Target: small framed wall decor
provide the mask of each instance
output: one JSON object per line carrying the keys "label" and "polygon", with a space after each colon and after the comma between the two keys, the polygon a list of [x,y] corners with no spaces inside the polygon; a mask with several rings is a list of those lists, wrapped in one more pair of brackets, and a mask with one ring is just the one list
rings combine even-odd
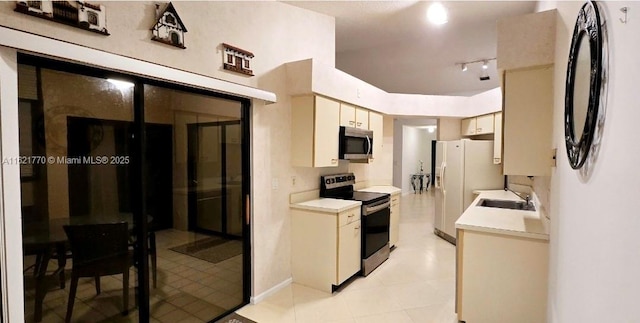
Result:
{"label": "small framed wall decor", "polygon": [[222,43],[223,49],[223,66],[225,70],[227,70],[243,74],[250,76],[254,76],[253,72],[251,68],[252,62],[250,61],[254,58],[254,54],[250,52],[228,44]]}
{"label": "small framed wall decor", "polygon": [[106,26],[106,11],[104,5],[95,4],[83,1],[16,1],[16,12],[22,13],[83,29],[105,35],[109,35]]}
{"label": "small framed wall decor", "polygon": [[180,48],[185,49],[185,42],[184,35],[187,31],[185,26],[172,3],[168,3],[163,9],[160,9],[161,5],[156,4],[156,21],[152,29],[152,40],[154,40],[162,43]]}

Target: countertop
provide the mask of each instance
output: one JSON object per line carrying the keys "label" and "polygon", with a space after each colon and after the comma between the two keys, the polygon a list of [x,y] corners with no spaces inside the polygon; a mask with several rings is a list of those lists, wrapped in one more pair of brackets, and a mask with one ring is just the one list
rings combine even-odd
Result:
{"label": "countertop", "polygon": [[456,228],[467,230],[488,232],[523,237],[545,240],[549,240],[549,234],[548,221],[540,211],[540,204],[534,196],[534,202],[536,207],[536,211],[528,211],[476,206],[481,198],[505,200],[522,200],[511,192],[500,190],[493,190],[491,191],[479,191],[479,195],[464,212],[456,222]]}
{"label": "countertop", "polygon": [[372,186],[362,189],[357,190],[360,191],[370,192],[381,193],[386,193],[392,195],[399,194],[401,191],[401,189],[393,186]]}
{"label": "countertop", "polygon": [[310,210],[315,211],[331,213],[339,213],[347,210],[352,208],[361,206],[361,202],[357,201],[337,199],[327,198],[321,198],[299,203],[291,204],[290,205],[291,208],[296,209]]}

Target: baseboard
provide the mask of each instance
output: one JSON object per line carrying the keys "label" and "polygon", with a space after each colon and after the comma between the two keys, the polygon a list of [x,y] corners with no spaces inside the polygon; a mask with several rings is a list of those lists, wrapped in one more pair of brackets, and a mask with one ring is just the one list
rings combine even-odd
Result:
{"label": "baseboard", "polygon": [[291,277],[276,285],[262,293],[258,295],[254,296],[253,295],[250,299],[251,304],[256,304],[262,301],[269,296],[277,292],[286,287],[292,283],[292,279]]}

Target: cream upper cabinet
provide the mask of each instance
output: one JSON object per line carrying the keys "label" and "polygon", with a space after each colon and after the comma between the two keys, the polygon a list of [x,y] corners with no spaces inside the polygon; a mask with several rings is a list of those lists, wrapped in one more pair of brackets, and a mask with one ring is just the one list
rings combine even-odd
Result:
{"label": "cream upper cabinet", "polygon": [[369,129],[369,111],[361,108],[356,108],[355,112],[356,116],[355,118],[356,122],[356,128],[363,129]]}
{"label": "cream upper cabinet", "polygon": [[548,66],[506,71],[504,76],[503,139],[503,161],[505,175],[550,176],[553,160],[552,156],[553,96],[553,65]]}
{"label": "cream upper cabinet", "polygon": [[461,135],[464,136],[468,136],[475,135],[476,133],[476,119],[477,118],[474,117],[470,118],[466,118],[461,120]]}
{"label": "cream upper cabinet", "polygon": [[380,159],[382,153],[383,147],[383,137],[384,139],[383,130],[384,132],[383,125],[383,115],[375,112],[369,112],[369,121],[368,119],[369,130],[373,131],[373,160]]}
{"label": "cream upper cabinet", "polygon": [[502,164],[502,112],[494,113],[494,153],[493,164]]}
{"label": "cream upper cabinet", "polygon": [[486,114],[488,115],[484,115],[478,116],[476,118],[476,135],[487,134],[495,133],[494,132],[494,114]]}
{"label": "cream upper cabinet", "polygon": [[461,132],[461,136],[471,136],[489,134],[494,134],[494,113],[490,114],[482,115],[479,116],[467,118],[461,120],[461,126],[460,130]]}
{"label": "cream upper cabinet", "polygon": [[340,106],[340,124],[341,126],[350,127],[356,127],[356,107],[345,103],[341,103]]}
{"label": "cream upper cabinet", "polygon": [[361,108],[345,103],[340,103],[340,126],[352,127],[362,129],[369,129],[369,111],[365,109]]}
{"label": "cream upper cabinet", "polygon": [[302,167],[333,167],[338,166],[339,146],[340,103],[330,99],[319,96],[309,95],[305,96],[292,97],[292,134],[291,138],[292,152],[292,165]]}

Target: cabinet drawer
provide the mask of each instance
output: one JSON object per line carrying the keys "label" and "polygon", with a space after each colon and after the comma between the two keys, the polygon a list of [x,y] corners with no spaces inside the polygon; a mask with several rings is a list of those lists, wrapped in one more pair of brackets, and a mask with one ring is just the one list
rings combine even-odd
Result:
{"label": "cabinet drawer", "polygon": [[338,227],[340,227],[356,221],[360,220],[360,213],[361,209],[362,208],[358,207],[357,208],[353,208],[339,213],[338,218]]}
{"label": "cabinet drawer", "polygon": [[399,204],[399,195],[393,195],[395,196],[391,196],[391,207],[395,206]]}

